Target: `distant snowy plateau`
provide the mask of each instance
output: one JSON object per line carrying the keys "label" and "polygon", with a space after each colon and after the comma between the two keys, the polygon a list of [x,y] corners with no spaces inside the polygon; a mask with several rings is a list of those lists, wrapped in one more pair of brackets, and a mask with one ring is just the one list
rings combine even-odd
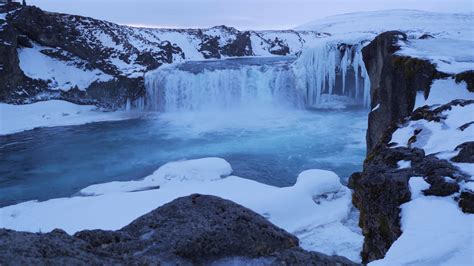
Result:
{"label": "distant snowy plateau", "polygon": [[[35,11],[12,10],[0,15],[0,78],[11,80],[8,84],[0,84],[0,134],[5,135],[35,128],[134,118],[148,111],[164,111],[153,107],[149,100],[156,98],[156,82],[168,77],[168,84],[181,77],[177,73],[190,61],[232,60],[236,57],[292,58],[267,71],[285,76],[296,83],[288,85],[301,92],[290,97],[285,94],[271,96],[285,98],[289,105],[320,108],[345,107],[353,101],[366,107],[372,115],[389,110],[371,91],[375,80],[368,80],[375,75],[364,63],[362,50],[381,33],[395,30],[406,34],[406,39],[400,36],[394,45],[398,48],[394,56],[420,59],[433,64],[440,75],[433,79],[429,94],[417,91],[414,109],[425,106],[425,113],[434,112],[433,116],[408,117],[396,126],[388,143],[389,148],[422,149],[426,155],[449,161],[464,175],[455,180],[445,176],[446,180],[459,186],[455,193],[443,196],[422,193],[431,186],[422,175],[409,177],[409,199],[400,206],[401,234],[389,248],[384,258],[371,261],[370,265],[474,265],[474,214],[462,211],[457,202],[462,193],[474,194],[474,165],[472,161],[454,160],[466,144],[474,142],[474,87],[457,74],[474,71],[474,18],[472,14],[433,13],[409,10],[392,10],[338,15],[308,23],[293,30],[273,31],[241,31],[223,26],[206,29],[159,29],[130,27],[77,16],[48,13],[49,23],[60,24],[63,32],[34,32],[16,33],[18,38],[11,40],[7,35],[15,29],[20,32],[30,25],[24,21],[28,16],[44,16]],[[166,163],[144,180],[98,184],[82,189],[76,196],[43,201],[31,201],[0,208],[0,228],[34,232],[48,232],[58,227],[71,234],[84,229],[119,229],[138,217],[178,197],[196,193],[215,195],[234,201],[260,214],[276,225],[297,236],[305,249],[344,256],[356,262],[366,260],[360,256],[366,235],[357,223],[359,213],[352,204],[352,190],[342,184],[334,172],[313,169],[302,172],[293,186],[278,188],[232,175],[232,166],[220,157]],[[404,158],[396,161],[392,168],[398,171],[414,167],[411,160]],[[183,103],[168,95],[165,111],[183,108]],[[356,91],[346,92],[345,75],[354,75]],[[246,67],[246,72],[263,78],[268,72],[261,73],[250,62]],[[3,55],[15,52],[19,70],[14,70],[15,65]],[[195,85],[198,76],[215,70],[205,69],[189,75]],[[143,89],[134,91],[126,88],[127,82],[141,84]],[[186,99],[201,99],[184,89],[175,95],[189,94]],[[124,88],[109,94],[115,101],[109,101],[107,90],[115,86]],[[239,77],[239,73],[225,73],[226,77]],[[336,81],[341,74],[345,78],[342,85]],[[268,84],[274,87],[277,81],[272,79]],[[436,109],[451,102],[449,108]],[[220,92],[216,97],[231,97]],[[202,99],[211,99],[211,95],[204,95]],[[15,51],[8,49],[14,42]],[[205,100],[201,105],[212,104]],[[173,74],[162,76],[171,70]]]}

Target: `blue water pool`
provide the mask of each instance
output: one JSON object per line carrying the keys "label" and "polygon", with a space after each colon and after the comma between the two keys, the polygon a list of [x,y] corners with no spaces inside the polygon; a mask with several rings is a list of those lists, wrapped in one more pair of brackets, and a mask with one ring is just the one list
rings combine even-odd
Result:
{"label": "blue water pool", "polygon": [[234,170],[232,174],[276,186],[285,186],[292,185],[301,171],[312,168],[330,169],[336,172],[344,182],[352,172],[360,170],[365,153],[366,110],[318,111],[275,110],[247,110],[235,112],[185,112],[161,114],[147,114],[141,119],[113,122],[96,123],[78,126],[44,128],[0,137],[0,207],[28,200],[45,200],[58,197],[70,196],[87,186],[108,181],[140,179],[150,174],[160,166],[169,161],[214,156],[223,158],[230,162]]}

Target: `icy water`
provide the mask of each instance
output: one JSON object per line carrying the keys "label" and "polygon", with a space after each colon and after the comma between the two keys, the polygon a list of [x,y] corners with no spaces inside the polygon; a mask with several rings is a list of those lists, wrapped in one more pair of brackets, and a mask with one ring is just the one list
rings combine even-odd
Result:
{"label": "icy water", "polygon": [[288,186],[293,184],[301,171],[312,168],[330,169],[336,172],[344,182],[352,172],[360,170],[365,151],[366,110],[324,111],[308,111],[282,110],[276,111],[248,110],[244,112],[212,112],[172,113],[159,115],[149,115],[145,118],[118,122],[95,123],[79,126],[44,128],[7,136],[0,137],[0,207],[32,199],[44,200],[73,195],[83,188],[93,184],[119,180],[140,179],[150,174],[160,166],[169,161],[215,156],[224,158],[231,163],[235,175],[276,186]]}

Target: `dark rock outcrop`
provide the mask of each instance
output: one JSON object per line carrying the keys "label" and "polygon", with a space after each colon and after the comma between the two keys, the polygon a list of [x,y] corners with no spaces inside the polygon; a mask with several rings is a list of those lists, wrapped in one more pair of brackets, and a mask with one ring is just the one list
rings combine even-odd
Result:
{"label": "dark rock outcrop", "polygon": [[70,264],[79,265],[102,264],[157,264],[202,265],[224,260],[243,261],[251,261],[264,265],[356,265],[343,257],[323,255],[319,253],[306,251],[300,248],[296,237],[275,226],[256,213],[232,202],[217,197],[195,194],[177,199],[137,219],[127,226],[117,231],[89,230],[78,232],[73,237],[58,229],[46,234],[17,232],[9,230],[0,230],[0,261],[1,265],[18,264],[38,264],[59,265]]}
{"label": "dark rock outcrop", "polygon": [[433,79],[444,76],[444,74],[438,72],[433,64],[427,61],[414,58],[395,55],[395,52],[399,50],[398,41],[406,41],[408,37],[404,33],[396,31],[389,31],[381,34],[362,50],[365,63],[371,83],[371,107],[380,106],[377,110],[369,113],[369,121],[366,139],[367,143],[367,151],[369,154],[381,139],[386,129],[399,120],[411,114],[415,106],[416,92],[423,89],[426,98],[429,93],[429,89]]}
{"label": "dark rock outcrop", "polygon": [[470,70],[457,74],[455,77],[455,81],[458,83],[463,81],[466,82],[468,90],[471,92],[474,92],[474,70]]}
{"label": "dark rock outcrop", "polygon": [[471,142],[466,142],[461,144],[456,147],[456,150],[460,150],[459,151],[458,155],[457,155],[451,159],[453,162],[466,163],[474,163],[474,141],[469,141]]}

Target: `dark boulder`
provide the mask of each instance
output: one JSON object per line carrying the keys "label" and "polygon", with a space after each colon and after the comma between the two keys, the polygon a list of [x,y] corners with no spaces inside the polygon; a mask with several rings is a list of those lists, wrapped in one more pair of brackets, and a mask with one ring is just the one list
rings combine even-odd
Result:
{"label": "dark boulder", "polygon": [[233,261],[251,261],[265,265],[356,265],[344,257],[326,255],[301,249],[297,238],[267,221],[266,219],[250,210],[234,203],[217,197],[196,194],[179,198],[137,219],[118,231],[91,230],[81,231],[72,236],[58,229],[48,234],[18,232],[0,229],[0,265],[17,264],[39,264],[58,265],[71,264],[78,265],[103,264],[107,265],[136,264],[206,265],[214,262]]}
{"label": "dark boulder", "polygon": [[462,210],[463,212],[468,213],[474,214],[474,192],[470,191],[464,191],[460,193],[459,206]]}

